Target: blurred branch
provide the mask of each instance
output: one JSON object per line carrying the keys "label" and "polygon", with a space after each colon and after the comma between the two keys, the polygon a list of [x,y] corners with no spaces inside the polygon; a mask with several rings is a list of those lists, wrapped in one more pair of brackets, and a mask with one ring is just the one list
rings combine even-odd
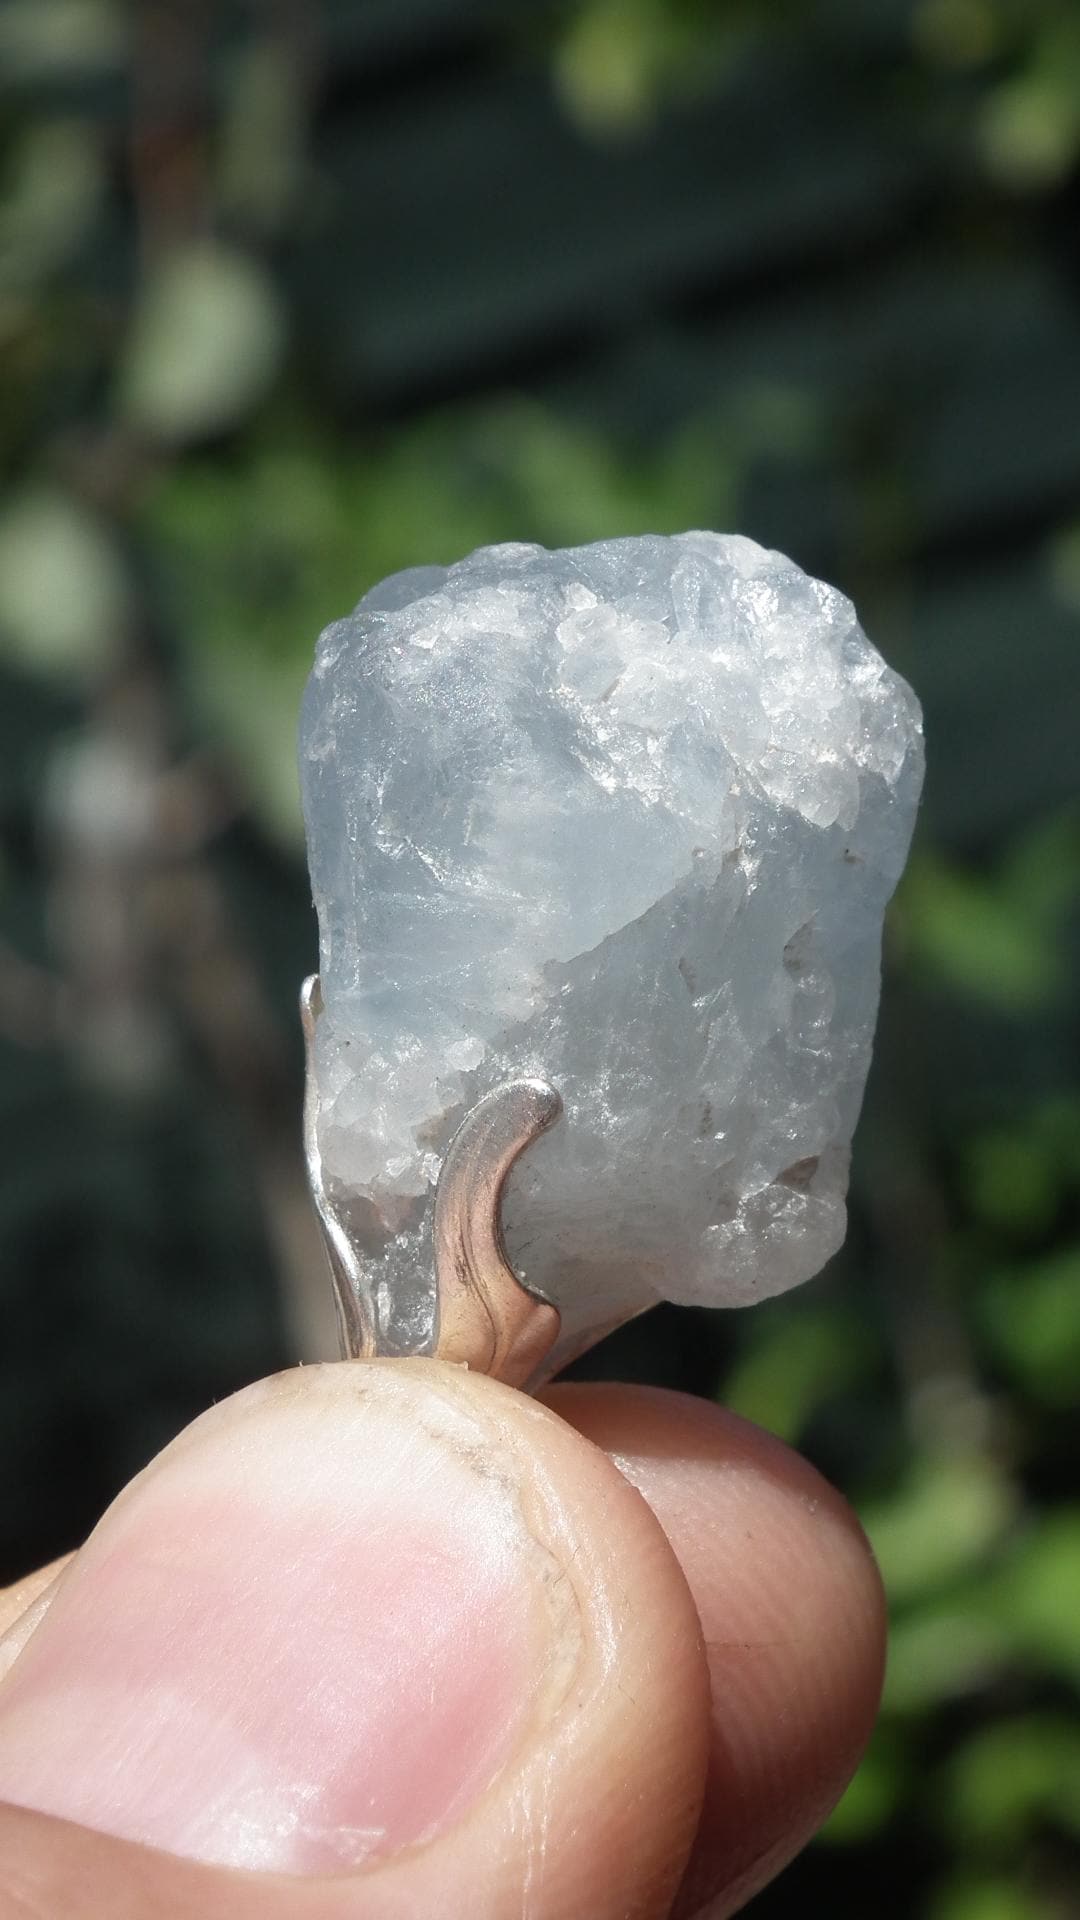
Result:
{"label": "blurred branch", "polygon": [[209,119],[206,47],[213,8],[209,0],[146,0],[137,10],[137,32],[132,74],[133,106],[130,138],[130,166],[137,217],[137,231],[144,263],[152,252],[201,231],[208,214],[208,183],[206,145]]}

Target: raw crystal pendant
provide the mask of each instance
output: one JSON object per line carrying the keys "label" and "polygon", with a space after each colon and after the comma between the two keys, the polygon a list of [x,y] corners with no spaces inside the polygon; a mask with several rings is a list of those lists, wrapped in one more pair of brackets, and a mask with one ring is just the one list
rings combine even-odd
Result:
{"label": "raw crystal pendant", "polygon": [[662,1298],[724,1306],[766,1298],[812,1275],[842,1242],[849,1152],[869,1060],[878,994],[882,914],[905,861],[923,773],[919,704],[864,637],[847,598],[743,537],[692,534],[615,540],[553,553],[529,544],[483,548],[451,568],[418,568],[388,579],[322,636],[302,709],[301,770],[310,863],[320,927],[320,975],[307,994],[309,1166],[335,1269],[347,1352],[442,1352],[523,1381],[550,1370],[608,1328]]}

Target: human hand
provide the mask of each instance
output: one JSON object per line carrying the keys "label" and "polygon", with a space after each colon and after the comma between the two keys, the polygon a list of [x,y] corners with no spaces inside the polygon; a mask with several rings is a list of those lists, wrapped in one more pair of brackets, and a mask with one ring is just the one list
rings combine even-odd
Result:
{"label": "human hand", "polygon": [[712,1405],[652,1389],[556,1385],[540,1405],[478,1374],[413,1359],[305,1367],[248,1389],[199,1418],[119,1496],[85,1546],[52,1583],[36,1575],[0,1601],[0,1797],[18,1804],[0,1808],[0,1920],[195,1920],[705,1920],[731,1914],[806,1842],[852,1774],[876,1712],[885,1633],[880,1583],[862,1534],[841,1499],[788,1448]]}

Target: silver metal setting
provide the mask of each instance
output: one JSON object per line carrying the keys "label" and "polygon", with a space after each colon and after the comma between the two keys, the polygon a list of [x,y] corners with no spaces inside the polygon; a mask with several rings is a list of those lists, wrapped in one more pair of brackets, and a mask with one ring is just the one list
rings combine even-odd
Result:
{"label": "silver metal setting", "polygon": [[[447,1148],[436,1189],[433,1220],[434,1271],[436,1300],[433,1351],[437,1357],[490,1374],[513,1386],[524,1386],[542,1375],[544,1361],[555,1346],[561,1322],[557,1307],[524,1285],[510,1264],[502,1238],[501,1209],[505,1181],[518,1156],[562,1115],[563,1101],[557,1090],[542,1080],[524,1077],[491,1090],[468,1112]],[[378,1355],[377,1333],[367,1305],[358,1252],[327,1190],[318,1141],[319,1100],[314,1065],[315,1026],[323,1008],[319,978],[315,974],[303,982],[300,1002],[307,1066],[304,1112],[304,1148],[310,1187],[324,1237],[335,1294],[344,1357],[369,1359]]]}
{"label": "silver metal setting", "polygon": [[358,1254],[327,1193],[318,1139],[319,1095],[314,1061],[315,1027],[323,1007],[320,981],[317,974],[305,978],[300,992],[300,1011],[305,1044],[306,1075],[303,1120],[304,1151],[309,1185],[322,1232],[332,1279],[342,1353],[345,1358],[370,1359],[376,1352],[375,1328],[366,1301]]}

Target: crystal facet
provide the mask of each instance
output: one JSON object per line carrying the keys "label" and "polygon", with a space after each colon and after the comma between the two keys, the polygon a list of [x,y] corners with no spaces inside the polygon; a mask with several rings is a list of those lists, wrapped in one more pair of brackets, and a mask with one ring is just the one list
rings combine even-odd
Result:
{"label": "crystal facet", "polygon": [[502,1207],[507,1251],[518,1273],[562,1308],[564,1353],[658,1297],[717,1305],[761,1300],[812,1275],[843,1240],[849,1151],[868,1065],[878,996],[882,915],[906,857],[923,772],[920,709],[911,691],[870,646],[846,597],[745,538],[700,533],[613,540],[556,553],[523,543],[480,550],[451,568],[420,568],[389,578],[321,637],[301,720],[302,789],[321,942],[322,1012],[315,1047],[325,1177],[349,1223],[383,1351],[420,1351],[430,1340],[433,1311],[431,1204],[444,1150],[464,1113],[504,1080],[537,1075],[562,1093],[565,1115],[513,1168]]}

